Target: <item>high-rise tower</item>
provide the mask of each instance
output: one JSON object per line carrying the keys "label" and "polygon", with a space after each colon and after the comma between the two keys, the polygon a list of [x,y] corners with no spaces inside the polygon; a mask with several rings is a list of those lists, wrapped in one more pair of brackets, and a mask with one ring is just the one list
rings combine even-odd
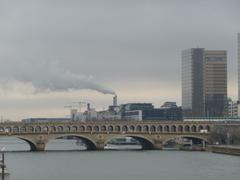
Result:
{"label": "high-rise tower", "polygon": [[219,117],[227,115],[227,52],[225,51],[212,51],[206,50],[205,53],[204,74],[204,90],[205,112],[205,116],[209,117]]}
{"label": "high-rise tower", "polygon": [[204,56],[204,49],[202,48],[191,48],[193,49],[188,49],[182,52],[182,108],[184,112],[184,116],[197,117],[202,117],[204,114],[204,106],[203,85],[203,78]]}
{"label": "high-rise tower", "polygon": [[185,117],[214,117],[223,116],[226,114],[227,106],[227,55],[226,51],[209,51],[202,48],[194,48],[183,51],[182,56],[182,106],[183,112]]}
{"label": "high-rise tower", "polygon": [[240,33],[238,33],[238,99],[240,102]]}

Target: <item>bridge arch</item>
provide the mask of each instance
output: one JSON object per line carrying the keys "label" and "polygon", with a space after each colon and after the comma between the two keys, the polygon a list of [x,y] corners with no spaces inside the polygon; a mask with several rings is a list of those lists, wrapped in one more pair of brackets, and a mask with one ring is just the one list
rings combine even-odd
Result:
{"label": "bridge arch", "polygon": [[171,132],[177,132],[177,127],[174,125],[172,125],[171,128]]}
{"label": "bridge arch", "polygon": [[65,128],[65,132],[70,132],[71,130],[71,126],[66,126]]}
{"label": "bridge arch", "polygon": [[198,132],[199,132],[204,129],[202,125],[199,125],[198,128]]}
{"label": "bridge arch", "polygon": [[20,133],[26,133],[27,132],[27,128],[23,126],[21,127],[20,128]]}
{"label": "bridge arch", "polygon": [[49,126],[44,126],[43,129],[44,132],[49,132],[50,128]]}
{"label": "bridge arch", "polygon": [[99,132],[100,130],[99,126],[97,125],[96,124],[93,128],[93,129],[95,132]]}
{"label": "bridge arch", "polygon": [[196,125],[192,125],[191,128],[191,132],[197,132],[197,126]]}
{"label": "bridge arch", "polygon": [[34,131],[34,127],[30,126],[27,127],[27,132],[29,133],[33,133]]}
{"label": "bridge arch", "polygon": [[163,129],[162,125],[160,125],[157,127],[157,131],[161,133],[162,131],[163,133]]}
{"label": "bridge arch", "polygon": [[148,139],[147,137],[136,135],[116,135],[114,136],[113,136],[107,139],[104,143],[104,144],[108,144],[106,143],[109,142],[111,139],[125,137],[129,137],[133,138],[138,141],[141,145],[143,150],[150,150],[154,149],[154,142],[153,144],[152,140]]}
{"label": "bridge arch", "polygon": [[143,132],[147,133],[148,131],[149,133],[149,126],[148,125],[144,125],[143,128]]}
{"label": "bridge arch", "polygon": [[114,129],[116,132],[120,132],[121,128],[119,125],[116,125]]}
{"label": "bridge arch", "polygon": [[137,125],[136,130],[138,132],[142,132],[142,126],[138,125]]}
{"label": "bridge arch", "polygon": [[125,125],[123,126],[122,127],[122,131],[124,132],[128,132],[128,127],[129,126]]}
{"label": "bridge arch", "polygon": [[58,126],[57,128],[57,132],[63,132],[64,129],[63,126]]}
{"label": "bridge arch", "polygon": [[108,131],[111,132],[115,131],[114,130],[114,127],[111,125],[108,126]]}
{"label": "bridge arch", "polygon": [[[84,125],[81,125],[79,128],[80,133],[81,132],[85,132],[86,129]],[[87,126],[87,131],[91,132],[92,130],[92,126]]]}
{"label": "bridge arch", "polygon": [[107,131],[107,127],[104,125],[102,125],[101,128],[101,132],[103,132]]}
{"label": "bridge arch", "polygon": [[71,129],[73,132],[77,132],[78,131],[78,127],[76,126],[72,126]]}
{"label": "bridge arch", "polygon": [[129,127],[129,131],[132,132],[136,131],[135,130],[135,126],[134,125],[130,125]]}
{"label": "bridge arch", "polygon": [[184,132],[190,132],[190,129],[189,125],[185,125],[187,126],[184,126]]}
{"label": "bridge arch", "polygon": [[169,125],[165,125],[164,128],[164,132],[168,132],[166,133],[170,132],[170,130]]}
{"label": "bridge arch", "polygon": [[211,130],[210,126],[208,125],[206,125],[205,128],[208,132]]}
{"label": "bridge arch", "polygon": [[50,138],[49,138],[48,142],[50,142],[52,140],[59,139],[57,138],[72,137],[76,137],[84,141],[85,144],[87,148],[87,150],[96,150],[97,148],[96,144],[94,140],[86,136],[77,134],[60,134],[62,135],[57,135]]}
{"label": "bridge arch", "polygon": [[30,139],[25,137],[17,136],[15,137],[19,139],[20,139],[26,142],[27,142],[30,147],[30,151],[37,151],[37,147],[33,140]]}
{"label": "bridge arch", "polygon": [[5,128],[5,132],[12,132],[12,128],[9,126]]}
{"label": "bridge arch", "polygon": [[156,126],[152,125],[150,128],[150,132],[153,133],[157,132],[156,131]]}
{"label": "bridge arch", "polygon": [[206,138],[201,136],[193,135],[175,135],[177,136],[173,136],[168,138],[163,141],[163,145],[164,145],[168,142],[175,139],[180,138],[192,138],[207,142],[208,143],[210,143],[209,139]]}
{"label": "bridge arch", "polygon": [[12,130],[14,134],[15,133],[17,133],[21,130],[20,129],[18,126],[14,126]]}
{"label": "bridge arch", "polygon": [[183,126],[181,125],[179,125],[177,131],[179,132],[183,132]]}
{"label": "bridge arch", "polygon": [[41,132],[42,130],[41,126],[36,126],[35,128],[35,132]]}
{"label": "bridge arch", "polygon": [[51,126],[50,129],[50,131],[55,132],[57,131],[57,128],[55,126]]}

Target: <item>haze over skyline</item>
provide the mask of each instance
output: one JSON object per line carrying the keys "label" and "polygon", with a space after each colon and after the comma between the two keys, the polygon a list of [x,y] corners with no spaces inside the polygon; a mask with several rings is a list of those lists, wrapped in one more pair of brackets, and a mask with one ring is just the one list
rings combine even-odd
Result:
{"label": "haze over skyline", "polygon": [[[107,0],[99,1],[95,0],[89,1],[82,0],[78,1],[71,0],[67,1],[59,0],[48,1],[26,0],[19,1],[15,0],[0,0],[0,77],[1,81],[0,92],[0,114],[7,118],[18,120],[29,117],[58,117],[68,115],[69,111],[62,106],[81,100],[88,101],[98,109],[106,108],[112,101],[112,95],[105,95],[96,91],[89,90],[89,82],[96,88],[100,87],[108,91],[117,93],[120,103],[133,102],[152,102],[157,108],[165,101],[176,101],[181,106],[181,51],[188,48],[200,47],[212,50],[228,50],[228,96],[237,99],[237,34],[240,30],[240,0],[207,0],[199,1],[185,0],[181,1],[175,0],[170,1],[164,0],[125,0],[121,1]],[[79,77],[81,82],[78,87],[73,87],[74,83],[67,84],[68,80],[61,82],[65,77],[66,72],[68,77]],[[62,73],[62,77],[57,75]]]}

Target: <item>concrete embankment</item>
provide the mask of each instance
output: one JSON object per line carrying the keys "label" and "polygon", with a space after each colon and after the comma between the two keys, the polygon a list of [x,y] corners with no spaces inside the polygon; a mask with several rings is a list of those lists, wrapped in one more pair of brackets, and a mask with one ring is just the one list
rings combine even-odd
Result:
{"label": "concrete embankment", "polygon": [[232,155],[236,155],[240,156],[240,146],[211,146],[211,148],[210,148],[213,153],[218,153]]}

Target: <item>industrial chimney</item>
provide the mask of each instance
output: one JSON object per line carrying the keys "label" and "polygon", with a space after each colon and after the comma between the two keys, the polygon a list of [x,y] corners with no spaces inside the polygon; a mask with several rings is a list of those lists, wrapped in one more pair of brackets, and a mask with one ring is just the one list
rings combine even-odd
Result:
{"label": "industrial chimney", "polygon": [[90,111],[91,107],[90,109],[90,103],[88,103],[87,106],[87,111]]}
{"label": "industrial chimney", "polygon": [[113,98],[113,106],[117,106],[117,96],[116,94]]}

